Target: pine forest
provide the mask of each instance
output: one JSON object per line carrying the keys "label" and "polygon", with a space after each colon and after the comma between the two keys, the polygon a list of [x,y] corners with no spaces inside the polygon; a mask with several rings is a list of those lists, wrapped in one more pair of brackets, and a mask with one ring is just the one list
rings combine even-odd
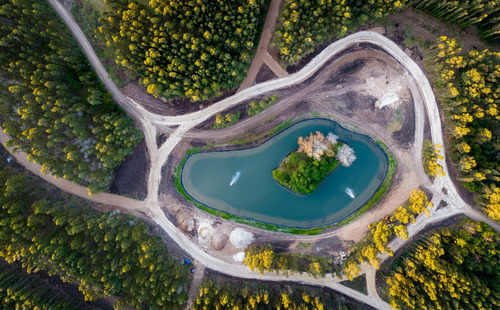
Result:
{"label": "pine forest", "polygon": [[500,53],[486,50],[481,51],[473,50],[467,53],[462,53],[461,48],[455,39],[442,36],[433,48],[431,54],[426,58],[427,66],[434,75],[439,96],[441,100],[447,126],[447,134],[450,140],[449,153],[459,174],[459,179],[468,190],[479,194],[479,204],[483,206],[486,212],[492,219],[500,220],[500,116],[499,111],[500,107]]}
{"label": "pine forest", "polygon": [[107,189],[113,177],[113,169],[122,163],[142,138],[142,133],[134,127],[133,120],[125,115],[124,111],[112,101],[111,95],[105,90],[92,68],[65,26],[56,16],[46,1],[25,0],[21,1],[2,0],[0,10],[0,74],[2,81],[0,91],[0,122],[4,131],[13,137],[8,146],[28,152],[28,160],[42,165],[42,171],[87,186],[90,195]]}
{"label": "pine forest", "polygon": [[316,47],[333,38],[340,38],[350,33],[355,32],[357,27],[371,21],[380,20],[393,12],[402,10],[407,7],[412,7],[423,11],[446,22],[455,24],[462,28],[476,26],[478,36],[487,41],[496,42],[500,41],[500,6],[497,2],[488,0],[464,0],[460,1],[442,0],[296,0],[284,0],[283,7],[280,14],[280,24],[276,27],[274,43],[279,50],[279,55],[284,64],[288,66],[297,64],[303,58],[314,51]]}
{"label": "pine forest", "polygon": [[64,281],[71,282],[79,281],[79,290],[84,294],[86,300],[93,300],[105,296],[118,296],[118,305],[128,305],[141,309],[169,308],[176,309],[187,299],[186,289],[189,284],[189,274],[187,268],[165,251],[165,247],[160,238],[150,235],[148,227],[136,218],[114,212],[108,213],[99,213],[89,210],[89,206],[77,200],[64,196],[50,186],[42,187],[28,175],[16,171],[11,168],[0,167],[0,255],[8,262],[20,262],[29,273],[45,270],[51,275],[58,274]]}
{"label": "pine forest", "polygon": [[403,309],[498,309],[500,305],[500,289],[498,281],[500,274],[500,235],[484,223],[465,220],[458,226],[451,228],[443,228],[416,241],[393,263],[387,278],[387,293],[394,308]]}
{"label": "pine forest", "polygon": [[108,15],[101,19],[102,26],[98,29],[97,34],[108,45],[114,48],[117,63],[141,75],[140,81],[147,89],[148,93],[167,99],[178,98],[187,98],[193,101],[205,100],[238,86],[244,78],[259,39],[259,22],[263,1],[259,0],[176,1],[160,1],[108,0]]}

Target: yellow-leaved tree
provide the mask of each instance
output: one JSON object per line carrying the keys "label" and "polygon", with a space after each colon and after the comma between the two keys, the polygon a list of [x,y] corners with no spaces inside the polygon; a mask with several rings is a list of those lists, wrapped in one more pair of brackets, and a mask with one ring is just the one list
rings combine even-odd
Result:
{"label": "yellow-leaved tree", "polygon": [[254,246],[251,246],[247,249],[245,258],[243,263],[247,266],[253,271],[256,269],[260,271],[261,276],[265,271],[272,271],[272,267],[274,259],[274,251],[271,245],[267,244],[266,246],[262,245],[258,247]]}

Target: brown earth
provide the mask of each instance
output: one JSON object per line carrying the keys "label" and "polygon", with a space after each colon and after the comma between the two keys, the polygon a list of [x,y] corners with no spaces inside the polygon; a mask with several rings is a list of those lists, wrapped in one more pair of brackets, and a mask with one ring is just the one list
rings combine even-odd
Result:
{"label": "brown earth", "polygon": [[255,79],[255,82],[258,83],[264,82],[270,80],[277,78],[276,74],[264,63],[263,63]]}
{"label": "brown earth", "polygon": [[123,163],[118,167],[116,169],[115,176],[110,186],[110,192],[114,194],[123,195],[130,197],[138,198],[142,200],[146,198],[147,194],[147,177],[150,166],[149,154],[144,141],[142,141],[135,149],[133,153],[127,157]]}
{"label": "brown earth", "polygon": [[[349,57],[355,50],[344,54],[330,62],[311,78],[301,84],[274,92],[280,96],[279,102],[256,116],[249,118],[244,112],[240,122],[228,128],[219,130],[209,130],[212,120],[186,133],[184,139],[172,152],[163,170],[163,177],[160,186],[160,203],[170,215],[186,210],[195,217],[204,218],[213,222],[214,228],[226,231],[241,225],[222,220],[218,217],[203,212],[184,199],[175,189],[173,173],[175,168],[184,156],[187,149],[194,146],[201,146],[207,143],[215,144],[217,149],[235,149],[234,142],[255,138],[295,116],[304,114],[294,120],[314,116],[331,118],[352,129],[382,139],[397,157],[407,153],[413,144],[415,125],[413,101],[404,84],[398,92],[401,96],[398,105],[375,108],[374,103],[383,91],[377,88],[389,87],[393,81],[398,80],[404,72],[381,60],[355,57],[340,67],[337,63],[343,57]],[[391,202],[395,199],[404,202],[409,191],[418,187],[420,182],[408,160],[402,160],[393,178],[393,183],[389,191],[374,208],[366,213],[389,213],[398,205]],[[337,236],[332,235],[338,228],[331,229],[318,236],[312,237],[307,241],[311,245],[302,252],[316,254],[321,253],[331,255],[346,250],[353,240],[358,240],[365,234],[367,223],[362,222],[356,227]],[[266,231],[245,226],[244,229],[251,231],[258,243],[271,243],[279,246],[280,251],[298,250],[301,246],[294,240],[304,238]],[[202,246],[212,255],[227,260],[238,250],[228,243],[224,249],[217,251],[207,246]],[[235,148],[243,148],[258,145],[269,138],[264,137]],[[246,109],[244,104],[232,108],[226,112]],[[388,126],[390,122],[399,124],[395,127]],[[191,237],[196,239],[196,232],[192,232]],[[373,89],[374,93],[370,95],[368,89]],[[362,45],[361,50],[370,49]],[[352,124],[359,127],[355,128],[347,124]]]}

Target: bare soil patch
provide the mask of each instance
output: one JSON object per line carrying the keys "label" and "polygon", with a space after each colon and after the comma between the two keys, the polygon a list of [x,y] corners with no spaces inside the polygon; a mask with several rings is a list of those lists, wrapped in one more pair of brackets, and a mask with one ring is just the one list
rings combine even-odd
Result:
{"label": "bare soil patch", "polygon": [[264,63],[263,63],[255,79],[255,82],[258,83],[264,82],[270,80],[277,78],[276,74]]}
{"label": "bare soil patch", "polygon": [[192,102],[188,99],[179,99],[165,100],[157,98],[146,92],[145,86],[140,85],[136,82],[130,82],[121,89],[125,96],[132,98],[147,110],[153,113],[163,115],[181,115],[197,111],[207,107],[219,101],[235,94],[237,89],[222,91],[221,95],[204,101]]}
{"label": "bare soil patch", "polygon": [[157,134],[156,141],[157,148],[160,148],[167,139],[168,139],[169,135],[164,133],[162,133],[158,135]]}
{"label": "bare soil patch", "polygon": [[133,153],[126,158],[126,159],[116,170],[115,176],[110,187],[110,193],[128,196],[141,199],[145,199],[147,195],[147,177],[150,166],[150,161],[145,142],[143,140],[135,149]]}

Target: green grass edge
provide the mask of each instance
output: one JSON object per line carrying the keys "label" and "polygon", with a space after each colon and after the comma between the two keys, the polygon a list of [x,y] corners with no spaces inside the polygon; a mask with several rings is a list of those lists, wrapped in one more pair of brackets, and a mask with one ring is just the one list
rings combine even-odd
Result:
{"label": "green grass edge", "polygon": [[344,226],[357,219],[379,201],[389,188],[392,182],[392,178],[395,171],[396,166],[396,162],[393,155],[389,150],[387,146],[381,141],[377,140],[377,144],[382,148],[387,155],[388,159],[388,168],[386,176],[384,180],[378,189],[375,193],[365,205],[345,219],[335,225]]}
{"label": "green grass edge", "polygon": [[[213,148],[212,146],[206,147],[197,147],[188,149],[185,155],[174,170],[174,183],[177,190],[182,196],[192,203],[198,208],[210,214],[238,223],[261,229],[284,233],[300,235],[315,235],[319,234],[325,230],[337,226],[343,226],[355,220],[377,203],[390,187],[396,164],[394,157],[389,151],[387,146],[381,141],[377,140],[377,144],[387,153],[389,163],[387,174],[383,182],[377,191],[367,203],[357,211],[338,223],[322,227],[312,228],[309,229],[286,227],[260,222],[246,218],[241,217],[208,207],[199,203],[193,199],[187,194],[182,186],[180,178],[183,166],[190,155],[204,150]],[[288,126],[292,122],[294,118],[274,128],[263,134],[255,137],[259,139],[267,135],[273,134]]]}

